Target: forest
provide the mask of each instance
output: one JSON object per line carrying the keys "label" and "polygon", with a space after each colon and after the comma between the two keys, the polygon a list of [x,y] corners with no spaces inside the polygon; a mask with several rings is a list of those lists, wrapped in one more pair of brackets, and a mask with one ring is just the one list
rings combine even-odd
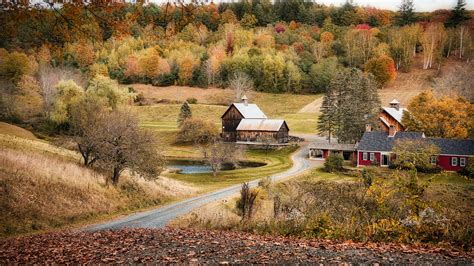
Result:
{"label": "forest", "polygon": [[398,71],[408,72],[415,67],[413,63],[414,54],[423,53],[423,69],[439,68],[447,57],[454,56],[467,62],[471,59],[474,50],[473,37],[473,21],[464,7],[466,1],[461,1],[451,10],[439,10],[429,13],[416,13],[412,1],[404,0],[398,12],[357,6],[350,1],[339,7],[319,5],[315,3],[295,0],[289,1],[277,1],[274,5],[267,1],[246,1],[228,4],[190,5],[135,5],[98,0],[85,5],[80,1],[73,1],[58,8],[32,8],[18,4],[6,6],[0,16],[3,27],[0,37],[0,75],[19,87],[22,79],[34,79],[38,83],[56,69],[72,68],[80,70],[86,81],[98,75],[107,76],[123,84],[136,83],[147,83],[159,86],[182,85],[205,87],[227,87],[234,73],[241,72],[250,77],[256,90],[266,92],[317,93],[325,92],[331,79],[339,69],[355,67],[374,75],[379,87],[383,87],[393,81]]}

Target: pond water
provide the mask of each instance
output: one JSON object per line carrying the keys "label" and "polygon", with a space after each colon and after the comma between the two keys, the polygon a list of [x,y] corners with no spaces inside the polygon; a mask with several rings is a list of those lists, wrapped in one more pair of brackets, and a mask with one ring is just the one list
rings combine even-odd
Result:
{"label": "pond water", "polygon": [[[212,173],[212,168],[203,161],[193,160],[172,160],[168,162],[168,168],[177,170],[181,174],[191,174],[208,173]],[[240,161],[239,164],[239,168],[247,168],[260,167],[266,165],[265,163],[246,161]],[[220,171],[226,171],[236,169],[231,165],[225,163]]]}

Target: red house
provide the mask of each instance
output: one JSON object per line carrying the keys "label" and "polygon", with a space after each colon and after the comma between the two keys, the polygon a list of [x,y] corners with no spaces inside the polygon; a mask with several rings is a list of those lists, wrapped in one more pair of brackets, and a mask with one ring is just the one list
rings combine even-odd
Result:
{"label": "red house", "polygon": [[474,162],[474,140],[465,140],[438,138],[426,138],[423,133],[405,131],[397,132],[392,125],[389,133],[377,131],[365,132],[357,147],[357,166],[378,165],[384,167],[388,167],[395,155],[392,151],[395,141],[402,139],[423,140],[436,145],[440,150],[440,154],[434,154],[431,158],[431,163],[438,166],[447,171],[458,171],[465,167],[470,162]]}

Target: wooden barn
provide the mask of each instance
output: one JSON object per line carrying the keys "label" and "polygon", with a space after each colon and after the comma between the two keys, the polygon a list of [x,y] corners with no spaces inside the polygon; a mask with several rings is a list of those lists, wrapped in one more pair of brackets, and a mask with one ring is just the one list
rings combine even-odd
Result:
{"label": "wooden barn", "polygon": [[287,124],[284,120],[268,119],[261,109],[255,104],[249,104],[246,96],[244,96],[241,103],[233,103],[225,112],[222,116],[222,131],[221,136],[224,141],[233,142],[245,142],[256,143],[270,140],[274,143],[288,143],[289,129]]}
{"label": "wooden barn", "polygon": [[388,134],[391,128],[398,132],[405,131],[406,129],[402,122],[403,113],[408,109],[400,107],[400,102],[394,98],[389,104],[391,105],[388,107],[383,107],[381,112],[379,116],[380,124],[380,128]]}

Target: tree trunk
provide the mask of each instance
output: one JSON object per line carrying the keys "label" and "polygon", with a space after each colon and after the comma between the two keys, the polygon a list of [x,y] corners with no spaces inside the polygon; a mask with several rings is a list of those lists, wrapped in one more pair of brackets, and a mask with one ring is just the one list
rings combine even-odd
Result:
{"label": "tree trunk", "polygon": [[115,169],[114,167],[112,179],[112,183],[115,187],[117,185],[119,181],[119,177],[121,172],[121,168],[120,170],[117,166]]}

